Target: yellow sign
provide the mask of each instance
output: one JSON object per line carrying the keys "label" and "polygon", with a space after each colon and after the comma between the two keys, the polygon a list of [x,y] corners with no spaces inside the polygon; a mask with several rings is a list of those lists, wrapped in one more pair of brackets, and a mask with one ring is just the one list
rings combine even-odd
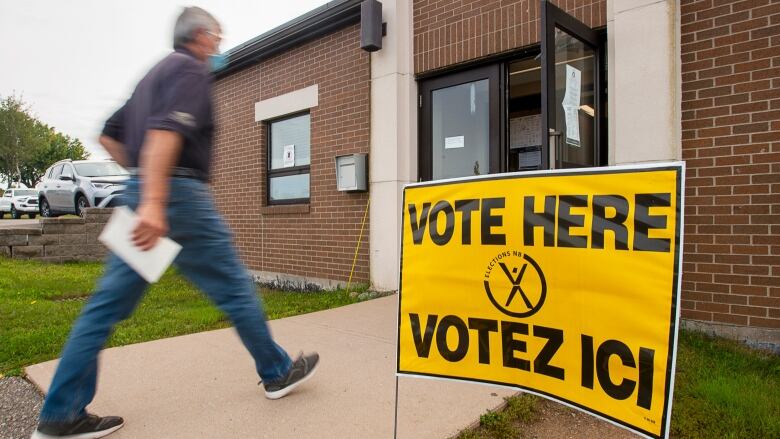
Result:
{"label": "yellow sign", "polygon": [[399,374],[457,379],[515,387],[570,405],[650,438],[668,437],[679,312],[684,164],[672,163],[648,166],[603,168],[503,175],[411,185],[404,192],[397,370]]}

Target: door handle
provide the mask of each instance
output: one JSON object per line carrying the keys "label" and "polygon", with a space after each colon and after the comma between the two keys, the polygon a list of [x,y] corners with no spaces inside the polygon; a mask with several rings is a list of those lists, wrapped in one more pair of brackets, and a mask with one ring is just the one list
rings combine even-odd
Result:
{"label": "door handle", "polygon": [[560,140],[562,133],[551,128],[549,130],[549,140],[548,145],[550,146],[549,151],[549,163],[550,169],[559,169],[558,161],[560,158]]}

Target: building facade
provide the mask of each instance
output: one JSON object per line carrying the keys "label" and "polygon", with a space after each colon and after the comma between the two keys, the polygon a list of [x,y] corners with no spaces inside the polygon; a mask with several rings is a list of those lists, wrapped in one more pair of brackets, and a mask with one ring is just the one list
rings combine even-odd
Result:
{"label": "building facade", "polygon": [[[402,186],[415,181],[514,171],[685,160],[687,168],[682,314],[688,325],[764,344],[780,346],[780,176],[780,4],[770,0],[723,1],[621,0],[387,0],[381,2],[385,31],[380,51],[361,51],[361,30],[376,25],[360,18],[361,0],[340,0],[331,3],[229,51],[229,66],[219,73],[216,91],[218,122],[214,193],[234,232],[243,257],[259,277],[333,285],[359,281],[381,290],[398,289]],[[368,154],[367,192],[338,191],[335,157],[355,153]],[[577,109],[562,111],[566,78],[575,74],[582,87]],[[576,140],[566,125],[577,123]]]}
{"label": "building facade", "polygon": [[[281,280],[329,285],[350,279],[365,283],[369,282],[368,243],[369,221],[363,224],[368,198],[368,193],[342,193],[335,191],[334,155],[369,152],[369,109],[370,76],[369,54],[359,49],[359,24],[353,23],[264,58],[219,80],[215,88],[218,125],[213,173],[215,200],[232,228],[238,248],[247,265],[266,281]],[[283,154],[286,145],[294,145],[292,166],[285,166]],[[365,231],[364,241],[359,245],[361,226]],[[284,193],[284,186],[293,186],[292,194]]]}

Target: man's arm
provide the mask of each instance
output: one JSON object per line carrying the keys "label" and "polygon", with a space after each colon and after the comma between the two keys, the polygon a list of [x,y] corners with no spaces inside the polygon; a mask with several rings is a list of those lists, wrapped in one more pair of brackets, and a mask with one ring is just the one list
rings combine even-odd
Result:
{"label": "man's arm", "polygon": [[175,131],[151,129],[147,131],[145,142],[142,148],[139,162],[142,181],[142,191],[140,203],[137,212],[139,221],[133,233],[133,243],[144,251],[151,249],[156,243],[159,238],[166,235],[168,231],[166,212],[169,196],[171,170],[177,162],[182,148],[182,136]]}
{"label": "man's arm", "polygon": [[122,166],[126,168],[129,162],[126,154],[124,144],[113,138],[107,135],[103,134],[99,137],[99,142],[104,148],[108,153],[112,159]]}
{"label": "man's arm", "polygon": [[127,104],[121,107],[105,122],[103,130],[99,138],[99,142],[114,160],[122,166],[127,167],[129,163],[124,144],[122,142],[124,131],[124,115]]}

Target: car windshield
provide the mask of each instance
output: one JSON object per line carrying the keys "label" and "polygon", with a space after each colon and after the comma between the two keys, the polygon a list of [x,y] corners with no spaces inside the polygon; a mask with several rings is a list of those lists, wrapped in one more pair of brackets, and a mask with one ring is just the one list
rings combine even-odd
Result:
{"label": "car windshield", "polygon": [[100,162],[98,163],[78,163],[74,164],[77,172],[80,176],[91,177],[122,176],[130,175],[127,171],[115,162]]}
{"label": "car windshield", "polygon": [[33,190],[15,190],[14,192],[14,196],[30,196],[37,195],[37,192]]}

